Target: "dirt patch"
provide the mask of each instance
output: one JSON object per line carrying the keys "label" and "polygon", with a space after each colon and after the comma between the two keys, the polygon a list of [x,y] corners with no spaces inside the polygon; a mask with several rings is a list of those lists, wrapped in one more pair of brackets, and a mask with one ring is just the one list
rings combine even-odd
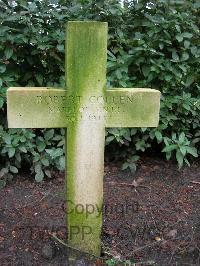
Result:
{"label": "dirt patch", "polygon": [[[138,265],[200,265],[200,162],[196,160],[190,168],[186,167],[179,171],[174,163],[155,158],[143,157],[140,161],[136,175],[120,171],[120,164],[114,163],[105,166],[104,193],[104,215],[102,239],[104,256],[109,257],[113,256],[124,260],[130,260]],[[0,265],[71,265],[67,260],[67,253],[66,248],[57,242],[52,236],[53,231],[57,237],[65,241],[67,232],[65,226],[64,175],[57,173],[55,179],[39,184],[33,182],[31,178],[20,176],[0,191]],[[95,265],[84,260],[80,258],[75,265]],[[95,264],[99,266],[101,261],[97,260]]]}

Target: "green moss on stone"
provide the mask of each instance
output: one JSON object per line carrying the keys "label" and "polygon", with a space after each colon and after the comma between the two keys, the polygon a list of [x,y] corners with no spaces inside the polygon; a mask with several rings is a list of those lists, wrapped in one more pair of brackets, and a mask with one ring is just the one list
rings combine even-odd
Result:
{"label": "green moss on stone", "polygon": [[[93,112],[94,108],[89,101],[89,97],[94,94],[103,95],[103,91],[106,81],[106,64],[107,42],[107,23],[95,22],[69,22],[67,27],[66,58],[66,70],[67,90],[70,95],[81,97],[81,103],[77,103],[75,113],[75,120],[68,125],[67,134],[67,174],[66,178],[67,188],[67,199],[77,204],[83,204],[84,206],[88,203],[94,205],[102,202],[103,194],[103,166],[105,133],[104,132],[104,119],[97,124],[81,120],[81,116],[88,112]],[[85,215],[77,214],[67,214],[68,232],[70,232],[70,228],[78,227],[81,232],[71,239],[68,235],[70,244],[83,251],[86,251],[96,255],[100,255],[100,240],[102,220],[102,216],[98,217],[92,215],[86,219]],[[86,235],[83,239],[82,232],[84,226],[90,227],[93,233]],[[80,107],[87,107],[87,111],[80,111]],[[99,143],[98,146],[94,143]]]}

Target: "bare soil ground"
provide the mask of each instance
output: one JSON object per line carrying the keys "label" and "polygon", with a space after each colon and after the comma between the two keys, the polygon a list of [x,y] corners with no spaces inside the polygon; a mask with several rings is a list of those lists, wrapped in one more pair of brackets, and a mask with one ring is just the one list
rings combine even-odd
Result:
{"label": "bare soil ground", "polygon": [[[55,178],[40,184],[35,183],[32,177],[25,175],[18,176],[0,192],[0,265],[4,266],[11,265],[61,265],[104,265],[105,258],[114,258],[124,260],[130,260],[138,266],[143,265],[200,265],[200,161],[195,161],[190,168],[186,167],[179,171],[174,163],[157,158],[144,157],[140,160],[137,172],[133,174],[120,170],[120,163],[110,163],[105,166],[104,193],[104,215],[102,241],[104,259],[92,259],[80,256],[76,261],[67,261],[68,253],[66,247],[59,243],[52,237],[53,231],[58,238],[65,241],[67,232],[65,226],[64,174],[55,173]],[[116,265],[124,265],[121,261]]]}

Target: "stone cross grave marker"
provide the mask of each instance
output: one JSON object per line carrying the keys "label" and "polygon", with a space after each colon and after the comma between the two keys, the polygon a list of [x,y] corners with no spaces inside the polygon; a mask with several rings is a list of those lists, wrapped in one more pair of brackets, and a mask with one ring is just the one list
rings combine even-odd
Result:
{"label": "stone cross grave marker", "polygon": [[160,92],[154,89],[142,88],[122,88],[106,89],[107,32],[107,23],[90,21],[84,22],[74,22],[69,22],[67,26],[66,45],[66,64],[65,69],[66,73],[66,90],[61,88],[29,87],[15,87],[9,88],[7,93],[8,111],[8,124],[9,128],[67,128],[66,141],[66,185],[67,189],[66,194],[68,209],[67,214],[68,240],[68,244],[82,251],[97,255],[100,254],[102,218],[103,190],[104,160],[105,127],[157,127],[159,119],[160,97]]}

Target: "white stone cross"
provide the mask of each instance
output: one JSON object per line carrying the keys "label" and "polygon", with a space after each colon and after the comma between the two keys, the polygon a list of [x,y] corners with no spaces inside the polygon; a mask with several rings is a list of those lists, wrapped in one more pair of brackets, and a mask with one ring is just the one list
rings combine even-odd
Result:
{"label": "white stone cross", "polygon": [[7,93],[8,105],[8,124],[10,128],[67,128],[66,141],[66,178],[67,188],[66,195],[68,206],[67,216],[68,236],[68,244],[85,252],[89,252],[96,255],[100,254],[102,218],[103,191],[104,157],[105,127],[157,127],[159,119],[160,97],[160,92],[154,89],[140,88],[122,88],[106,89],[107,32],[107,23],[90,21],[88,22],[69,22],[67,26],[66,47],[66,90],[61,88],[47,88],[41,87],[35,88],[21,87],[9,88]]}

